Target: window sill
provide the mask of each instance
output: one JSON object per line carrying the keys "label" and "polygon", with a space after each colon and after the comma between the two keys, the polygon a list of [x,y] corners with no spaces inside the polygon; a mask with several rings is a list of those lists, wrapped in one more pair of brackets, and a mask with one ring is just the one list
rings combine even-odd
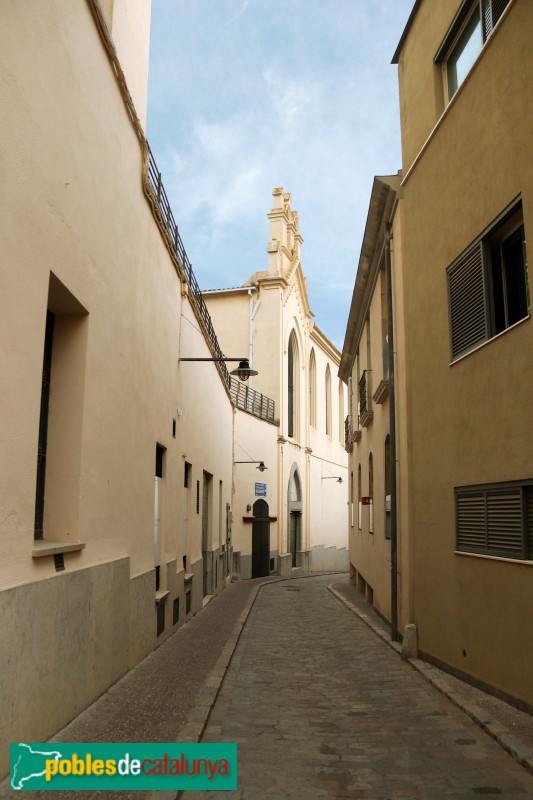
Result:
{"label": "window sill", "polygon": [[374,414],[373,411],[367,410],[362,413],[360,417],[360,424],[362,427],[366,427],[372,422]]}
{"label": "window sill", "polygon": [[382,379],[380,383],[373,395],[373,400],[378,404],[382,404],[388,396],[389,392],[389,383],[388,379]]}
{"label": "window sill", "polygon": [[170,591],[166,590],[158,590],[155,594],[155,601],[156,605],[158,605],[165,600],[165,599],[168,595],[169,597]]}
{"label": "window sill", "polygon": [[454,555],[463,556],[507,563],[518,564],[525,566],[533,567],[533,560],[527,560],[501,556],[497,556],[481,553],[474,553],[454,550]]}
{"label": "window sill", "polygon": [[185,573],[184,578],[184,580],[186,583],[192,581],[193,575],[193,573]]}
{"label": "window sill", "polygon": [[45,539],[40,540],[34,540],[34,544],[32,550],[32,558],[36,558],[63,553],[81,551],[86,547],[85,543],[77,543],[57,542]]}
{"label": "window sill", "polygon": [[507,328],[482,342],[466,352],[459,355],[454,360],[450,362],[449,366],[451,367],[460,362],[474,353],[485,347],[492,342],[507,334],[510,331],[530,320],[531,314],[528,315]]}

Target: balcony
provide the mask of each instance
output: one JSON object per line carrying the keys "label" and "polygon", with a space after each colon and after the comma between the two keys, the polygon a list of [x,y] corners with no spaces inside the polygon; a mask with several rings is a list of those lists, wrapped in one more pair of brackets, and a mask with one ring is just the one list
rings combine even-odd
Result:
{"label": "balcony", "polygon": [[371,377],[372,370],[364,370],[361,378],[359,382],[359,420],[362,427],[368,426],[372,420],[374,415],[372,408]]}
{"label": "balcony", "polygon": [[354,429],[353,424],[353,415],[348,415],[345,420],[345,449],[348,453],[353,451],[353,444],[358,442],[361,438],[361,430],[358,428]]}

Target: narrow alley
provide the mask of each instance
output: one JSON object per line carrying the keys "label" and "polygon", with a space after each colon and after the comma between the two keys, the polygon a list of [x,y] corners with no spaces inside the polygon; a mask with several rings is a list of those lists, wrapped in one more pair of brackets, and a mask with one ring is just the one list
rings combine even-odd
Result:
{"label": "narrow alley", "polygon": [[[238,742],[238,792],[182,792],[181,798],[267,798],[299,800],[318,798],[364,798],[368,800],[463,798],[494,796],[502,798],[533,797],[533,776],[394,651],[363,620],[339,601],[340,596],[350,600],[367,620],[380,624],[379,618],[341,574],[329,574],[301,578],[237,582],[219,596],[52,739],[57,742],[166,741]],[[75,800],[156,800],[174,800],[176,792],[78,792]],[[65,792],[12,792],[6,780],[0,787],[0,799],[64,800]],[[533,740],[530,718],[522,714],[526,744]],[[464,687],[466,697],[475,690]]]}

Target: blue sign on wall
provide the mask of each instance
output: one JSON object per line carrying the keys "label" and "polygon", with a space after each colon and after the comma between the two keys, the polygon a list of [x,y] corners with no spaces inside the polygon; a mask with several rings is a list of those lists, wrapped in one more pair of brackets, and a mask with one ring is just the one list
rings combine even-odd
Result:
{"label": "blue sign on wall", "polygon": [[266,497],[267,495],[267,485],[264,483],[257,483],[256,481],[255,486],[255,496],[258,497]]}

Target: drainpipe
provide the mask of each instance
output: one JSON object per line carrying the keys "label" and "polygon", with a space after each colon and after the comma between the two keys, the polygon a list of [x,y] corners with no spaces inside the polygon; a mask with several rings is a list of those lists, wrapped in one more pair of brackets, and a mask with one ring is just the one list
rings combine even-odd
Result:
{"label": "drainpipe", "polygon": [[386,300],[387,304],[387,326],[389,371],[390,457],[391,521],[391,641],[398,641],[398,630],[397,607],[398,602],[397,581],[397,489],[396,472],[396,433],[394,359],[393,310],[391,258],[391,228],[390,223],[386,222],[384,227],[385,243]]}
{"label": "drainpipe", "polygon": [[[261,301],[259,299],[254,308],[253,302],[253,298],[252,291],[256,291],[256,289],[249,288],[248,293],[250,301],[249,326],[249,363],[251,368],[253,364],[253,320],[258,309],[260,305]],[[251,390],[252,387],[252,376],[249,379],[248,385]]]}

